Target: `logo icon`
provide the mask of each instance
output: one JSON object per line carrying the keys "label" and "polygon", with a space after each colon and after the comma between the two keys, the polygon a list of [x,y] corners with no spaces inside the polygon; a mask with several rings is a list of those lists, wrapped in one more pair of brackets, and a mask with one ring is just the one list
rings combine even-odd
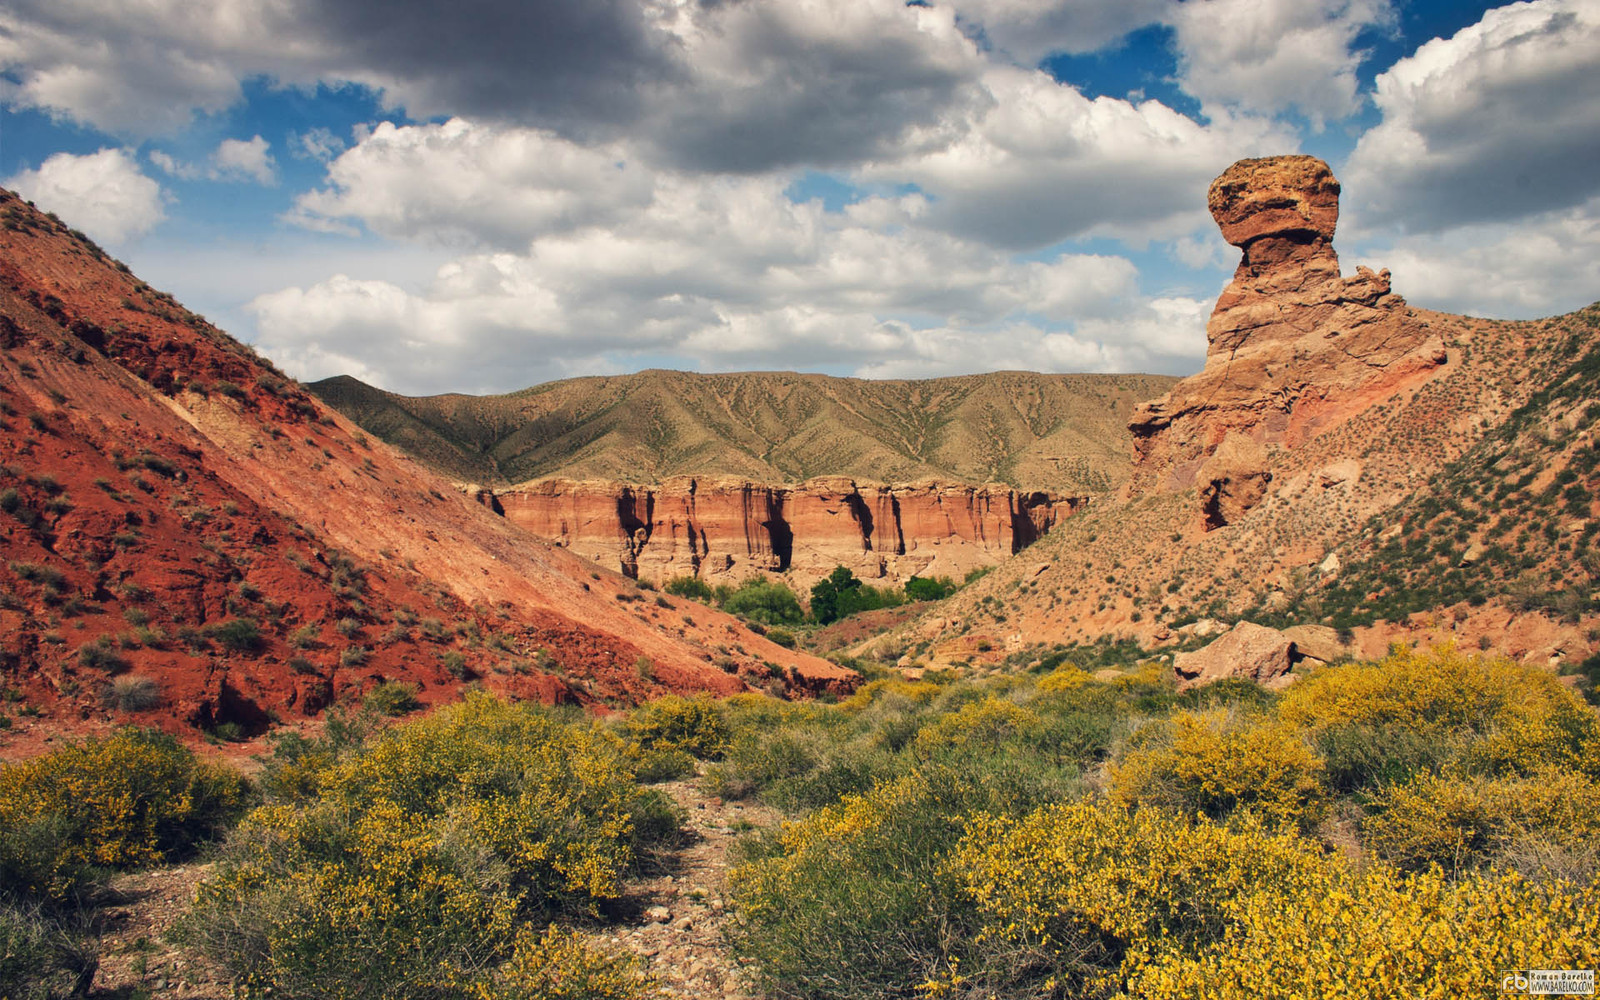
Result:
{"label": "logo icon", "polygon": [[1581,970],[1514,970],[1503,973],[1500,979],[1500,993],[1507,995],[1538,996],[1595,996],[1595,969]]}

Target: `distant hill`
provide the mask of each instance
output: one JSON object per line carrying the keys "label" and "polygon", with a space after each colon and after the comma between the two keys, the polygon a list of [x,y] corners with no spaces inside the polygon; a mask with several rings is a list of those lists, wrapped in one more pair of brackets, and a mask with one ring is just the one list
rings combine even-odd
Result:
{"label": "distant hill", "polygon": [[796,482],[824,474],[878,481],[905,482],[928,478],[1083,492],[1105,492],[1127,480],[1132,446],[1127,421],[1136,404],[1168,391],[1177,379],[1151,375],[1070,375],[1006,372],[923,380],[876,381],[784,372],[704,374],[654,370],[631,375],[569,379],[503,395],[409,397],[388,393],[344,375],[311,384],[308,389],[369,431],[456,479],[498,487],[550,476],[649,483],[680,474],[736,476],[762,482]]}

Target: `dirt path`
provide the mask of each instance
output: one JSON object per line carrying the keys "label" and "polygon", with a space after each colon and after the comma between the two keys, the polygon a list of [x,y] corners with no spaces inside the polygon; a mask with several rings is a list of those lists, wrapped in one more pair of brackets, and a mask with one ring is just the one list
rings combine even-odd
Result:
{"label": "dirt path", "polygon": [[[757,805],[725,801],[704,794],[689,780],[658,785],[687,812],[684,843],[661,859],[657,873],[631,883],[616,909],[617,920],[592,932],[595,941],[642,955],[668,997],[733,1000],[760,1000],[748,990],[741,970],[722,942],[721,927],[728,918],[724,900],[729,847],[746,830],[778,824],[777,812]],[[90,995],[101,1000],[224,1000],[231,995],[224,976],[195,954],[167,942],[166,934],[191,904],[196,884],[203,878],[208,866],[192,864],[119,876],[110,885],[105,904],[93,914],[101,958]]]}
{"label": "dirt path", "polygon": [[224,976],[201,957],[166,941],[166,935],[178,918],[190,908],[196,886],[210,866],[193,864],[121,875],[109,885],[105,903],[94,912],[92,926],[98,935],[99,965],[89,994],[98,1000],[117,998],[139,998],[185,1000],[223,1000],[232,994]]}
{"label": "dirt path", "polygon": [[724,901],[729,849],[732,842],[750,828],[775,826],[780,820],[776,811],[758,805],[730,802],[703,794],[692,782],[677,781],[656,786],[671,795],[688,814],[685,829],[688,842],[665,861],[663,873],[635,884],[629,898],[637,915],[596,935],[599,939],[643,955],[669,997],[758,1000],[749,990],[742,971],[721,940],[722,924],[729,918]]}

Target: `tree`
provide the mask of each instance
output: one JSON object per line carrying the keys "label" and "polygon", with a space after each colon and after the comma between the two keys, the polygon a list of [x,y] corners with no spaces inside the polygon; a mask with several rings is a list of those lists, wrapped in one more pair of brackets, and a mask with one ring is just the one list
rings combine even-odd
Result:
{"label": "tree", "polygon": [[825,625],[837,620],[854,609],[853,593],[861,587],[861,583],[849,568],[839,565],[825,578],[813,586],[811,593],[811,616],[819,623]]}

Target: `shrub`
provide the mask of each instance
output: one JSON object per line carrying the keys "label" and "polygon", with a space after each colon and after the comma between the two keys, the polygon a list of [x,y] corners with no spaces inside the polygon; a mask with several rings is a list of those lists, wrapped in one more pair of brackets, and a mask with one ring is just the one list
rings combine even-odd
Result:
{"label": "shrub", "polygon": [[1200,995],[1221,1000],[1276,1000],[1321,995],[1380,1000],[1398,996],[1464,997],[1480,995],[1507,970],[1523,968],[1534,959],[1552,968],[1594,968],[1600,953],[1600,888],[1562,883],[1535,887],[1515,875],[1452,880],[1436,871],[1402,877],[1381,866],[1359,877],[1330,862],[1322,874],[1291,890],[1243,892],[1233,908],[1234,920],[1226,935],[1194,953],[1171,950],[1129,976],[1128,994],[1159,1000],[1175,1000]]}
{"label": "shrub", "polygon": [[163,702],[159,685],[152,678],[141,676],[118,677],[102,691],[101,702],[103,706],[124,712],[140,712],[156,707]]}
{"label": "shrub", "polygon": [[635,709],[623,725],[624,734],[645,749],[676,749],[706,760],[720,759],[725,751],[729,736],[729,727],[722,708],[718,703],[704,695],[689,699],[674,695],[668,695]]}
{"label": "shrub", "polygon": [[1460,741],[1443,738],[1400,725],[1352,723],[1323,727],[1313,735],[1313,745],[1325,763],[1325,782],[1330,789],[1342,793],[1351,793],[1409,781],[1413,775],[1433,770],[1460,750]]}
{"label": "shrub", "polygon": [[441,656],[441,664],[449,674],[459,680],[466,680],[472,677],[473,673],[466,660],[465,655],[458,651],[445,651]]}
{"label": "shrub", "polygon": [[1101,996],[1127,967],[1137,968],[1167,948],[1196,946],[1219,938],[1228,927],[1232,904],[1243,892],[1297,884],[1319,869],[1322,853],[1290,831],[1273,833],[1247,819],[1236,832],[1204,821],[1195,822],[1154,807],[1128,810],[1111,805],[1078,803],[1044,807],[1019,821],[984,815],[974,817],[948,867],[982,914],[982,932],[993,951],[944,978],[946,986],[978,979],[990,988],[1015,989],[1053,979],[1066,995]]}
{"label": "shrub", "polygon": [[98,640],[79,647],[76,655],[79,664],[88,669],[98,670],[108,674],[115,674],[127,670],[130,666],[129,661],[114,650],[108,640]]}
{"label": "shrub", "polygon": [[255,621],[247,618],[236,618],[229,621],[208,625],[203,632],[228,651],[242,653],[254,652],[262,647],[264,639]]}
{"label": "shrub", "polygon": [[992,754],[983,759],[954,760],[881,782],[866,792],[848,795],[798,822],[785,825],[778,837],[751,845],[749,859],[730,873],[730,888],[741,918],[725,930],[738,955],[756,961],[763,985],[781,996],[859,998],[912,995],[912,987],[947,967],[951,957],[972,958],[978,929],[971,899],[961,892],[949,855],[961,839],[967,817],[975,813],[1011,814],[1033,803],[1069,794],[1068,775],[1030,761],[1026,755]]}
{"label": "shrub", "polygon": [[519,932],[511,958],[487,981],[477,986],[472,994],[473,1000],[637,1000],[656,995],[655,981],[643,971],[641,961],[630,954],[597,950],[587,946],[578,934],[551,925],[542,936],[527,930]]}
{"label": "shrub", "polygon": [[0,886],[28,896],[58,900],[80,889],[95,867],[125,868],[150,865],[182,855],[235,821],[248,802],[250,786],[233,770],[200,762],[172,737],[155,731],[124,729],[105,739],[91,740],[0,770]]}
{"label": "shrub", "polygon": [[[513,950],[517,928],[529,917],[615,897],[642,843],[636,825],[658,832],[665,824],[659,799],[635,786],[621,743],[594,726],[563,723],[551,714],[473,693],[463,702],[387,732],[327,763],[314,782],[315,793],[299,803],[261,807],[243,822],[199,894],[186,934],[227,968],[246,996],[413,997],[457,996],[464,987],[482,996],[512,996],[564,961],[586,977],[598,968],[570,953],[570,942],[552,937],[541,960],[525,939]],[[511,962],[496,979],[485,974],[509,958]]]}
{"label": "shrub", "polygon": [[1215,710],[1201,714],[1179,711],[1167,722],[1147,726],[1135,736],[1135,749],[1111,772],[1112,796],[1126,804],[1150,803],[1221,819],[1238,810],[1250,810],[1278,823],[1291,822],[1309,829],[1323,817],[1327,794],[1321,780],[1324,767],[1295,729],[1261,720],[1232,718],[1229,713]]}
{"label": "shrub", "polygon": [[713,595],[711,587],[699,578],[694,576],[685,575],[670,579],[664,584],[662,589],[668,594],[700,601],[704,603],[710,603]]}
{"label": "shrub", "polygon": [[379,683],[363,697],[363,707],[384,716],[399,716],[416,710],[422,707],[416,696],[420,689],[414,685],[396,681]]}
{"label": "shrub", "polygon": [[1289,831],[1271,833],[1249,821],[1231,829],[1162,812],[1076,804],[1046,807],[1021,822],[975,819],[952,866],[982,913],[982,941],[1000,957],[963,963],[928,985],[932,995],[1001,984],[1032,995],[1050,987],[1069,996],[1109,993],[1165,1000],[1201,996],[1233,1000],[1334,995],[1367,998],[1477,995],[1492,976],[1533,960],[1564,968],[1588,968],[1600,954],[1600,889],[1558,882],[1536,889],[1515,876],[1451,880],[1436,871],[1407,877],[1379,864],[1360,872]]}
{"label": "shrub", "polygon": [[767,631],[766,638],[777,645],[790,649],[796,648],[798,643],[796,636],[788,630],[779,628],[774,628]]}
{"label": "shrub", "polygon": [[1402,868],[1420,871],[1437,864],[1450,873],[1485,865],[1534,843],[1566,853],[1593,854],[1600,845],[1600,784],[1581,775],[1552,769],[1529,777],[1483,778],[1425,775],[1408,785],[1392,786],[1375,797],[1371,813],[1363,823],[1364,840],[1370,849]]}
{"label": "shrub", "polygon": [[0,995],[10,1000],[54,1000],[59,997],[86,995],[97,964],[92,952],[83,942],[64,928],[57,919],[33,905],[7,903],[0,899]]}
{"label": "shrub", "polygon": [[758,576],[746,580],[722,602],[723,610],[765,625],[798,624],[804,620],[805,614],[792,590],[783,584]]}
{"label": "shrub", "polygon": [[945,577],[923,578],[912,575],[904,585],[904,591],[907,599],[913,601],[931,601],[940,600],[953,594],[958,588],[953,581]]}
{"label": "shrub", "polygon": [[932,977],[946,960],[945,943],[953,930],[967,923],[963,904],[942,864],[944,853],[959,839],[959,826],[941,792],[921,777],[908,777],[821,810],[803,822],[787,826],[774,842],[750,848],[755,857],[730,871],[729,886],[740,918],[725,931],[738,956],[755,961],[762,987],[779,996],[853,998],[907,995],[906,987]]}

